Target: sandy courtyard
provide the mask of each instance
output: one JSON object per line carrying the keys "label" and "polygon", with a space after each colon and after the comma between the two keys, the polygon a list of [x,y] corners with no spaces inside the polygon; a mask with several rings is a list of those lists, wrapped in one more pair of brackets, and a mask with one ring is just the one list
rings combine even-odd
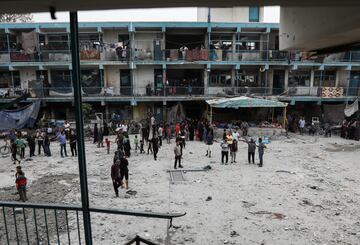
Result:
{"label": "sandy courtyard", "polygon": [[[112,146],[112,153],[108,155],[105,148],[98,148],[89,142],[86,143],[88,170],[89,197],[92,207],[123,208],[159,212],[187,212],[186,216],[173,220],[173,228],[167,230],[168,222],[163,220],[140,218],[102,214],[92,214],[94,244],[123,244],[138,235],[159,244],[272,244],[276,245],[305,244],[360,244],[360,167],[360,143],[341,139],[337,137],[329,138],[292,135],[287,139],[272,140],[265,152],[263,169],[247,163],[247,144],[239,142],[237,164],[220,165],[220,143],[214,143],[212,158],[205,157],[206,147],[204,143],[196,142],[188,142],[184,151],[183,164],[186,169],[201,168],[209,164],[213,169],[206,172],[184,172],[185,181],[170,183],[170,177],[166,170],[173,167],[173,155],[174,140],[171,145],[165,143],[159,152],[157,162],[148,154],[132,153],[129,163],[130,177],[129,183],[130,189],[136,191],[137,195],[127,195],[124,190],[120,190],[120,197],[116,198],[111,182],[110,171],[115,145]],[[72,157],[61,159],[57,142],[51,145],[53,157],[34,157],[32,161],[23,161],[22,167],[29,181],[28,188],[28,202],[74,204],[80,204],[77,159]],[[14,185],[15,167],[9,157],[0,159],[0,199],[8,201],[18,199]],[[3,227],[0,223],[0,244],[6,244]],[[61,241],[67,245],[67,234],[60,232]],[[71,237],[76,241],[76,230],[72,228]],[[75,220],[70,218],[70,224],[74,224]],[[55,236],[50,236],[53,245]]]}

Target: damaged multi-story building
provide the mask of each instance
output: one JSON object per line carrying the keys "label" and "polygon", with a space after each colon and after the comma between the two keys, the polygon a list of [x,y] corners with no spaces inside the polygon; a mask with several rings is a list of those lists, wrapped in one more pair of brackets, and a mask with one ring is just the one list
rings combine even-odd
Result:
{"label": "damaged multi-story building", "polygon": [[[360,51],[349,51],[335,54],[315,55],[298,51],[279,51],[279,23],[263,23],[263,7],[241,7],[220,9],[197,8],[197,22],[79,22],[79,37],[83,102],[91,104],[94,111],[104,113],[104,117],[109,118],[115,113],[126,119],[141,120],[150,110],[161,120],[172,106],[181,102],[188,117],[201,117],[206,109],[206,100],[221,97],[243,96],[243,95],[277,99],[289,103],[289,111],[310,116],[317,116],[341,107],[359,95],[360,79]],[[31,95],[28,101],[41,98],[42,104],[41,112],[51,119],[74,119],[72,84],[79,81],[72,81],[72,70],[69,31],[69,23],[1,23],[0,28],[0,88],[1,102],[5,103],[27,90]]]}

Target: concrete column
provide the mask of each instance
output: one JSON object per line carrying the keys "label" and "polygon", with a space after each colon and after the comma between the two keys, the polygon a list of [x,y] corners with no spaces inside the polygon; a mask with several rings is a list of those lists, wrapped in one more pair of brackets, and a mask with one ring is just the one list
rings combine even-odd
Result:
{"label": "concrete column", "polygon": [[205,35],[204,45],[205,43],[204,47],[205,45],[205,48],[209,49],[209,35],[208,31]]}
{"label": "concrete column", "polygon": [[268,72],[268,76],[267,80],[268,78],[267,88],[268,86],[267,90],[269,95],[272,94],[273,88],[273,75],[274,71],[273,69],[269,69]]}
{"label": "concrete column", "polygon": [[106,102],[105,109],[105,118],[108,123],[109,120],[109,106]]}
{"label": "concrete column", "polygon": [[207,95],[208,93],[209,77],[209,73],[205,67],[204,72],[204,95]]}
{"label": "concrete column", "polygon": [[232,52],[231,59],[232,61],[236,60],[236,47],[235,42],[236,44],[236,39],[237,33],[234,33],[232,37]]}
{"label": "concrete column", "polygon": [[231,86],[233,89],[236,85],[235,86],[235,81],[236,71],[234,66],[231,71]]}
{"label": "concrete column", "polygon": [[[163,68],[162,71],[163,87],[164,89],[164,96],[166,96],[168,89],[166,86],[167,86],[166,83],[166,69]],[[165,107],[166,109],[166,106]]]}
{"label": "concrete column", "polygon": [[130,45],[131,51],[131,55],[130,59],[133,60],[134,60],[135,54],[135,34],[134,32],[130,32],[129,34],[130,38]]}
{"label": "concrete column", "polygon": [[335,87],[338,87],[340,82],[340,71],[338,70],[336,70],[336,76]]}
{"label": "concrete column", "polygon": [[284,89],[285,91],[288,90],[288,84],[289,72],[289,68],[288,68],[286,69],[285,69],[284,84]]}
{"label": "concrete column", "polygon": [[310,87],[313,87],[314,85],[314,76],[315,72],[314,69],[311,69],[310,80]]}

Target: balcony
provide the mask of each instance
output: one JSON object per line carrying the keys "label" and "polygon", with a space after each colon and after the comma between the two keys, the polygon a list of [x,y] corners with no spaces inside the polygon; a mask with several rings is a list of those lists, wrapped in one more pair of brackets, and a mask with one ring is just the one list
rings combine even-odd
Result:
{"label": "balcony", "polygon": [[[238,51],[215,49],[211,50],[205,49],[195,49],[183,51],[176,49],[159,50],[155,51],[151,49],[120,49],[105,49],[101,51],[94,49],[85,49],[80,51],[80,59],[83,61],[112,61],[127,62],[131,61],[142,62],[155,62],[159,61],[166,62],[199,62],[203,61],[222,62],[263,63],[280,62],[288,64],[295,62],[306,63],[328,64],[337,63],[353,63],[360,62],[360,51],[352,51],[334,54],[317,56],[311,56],[307,53],[272,50],[236,50]],[[20,51],[11,51],[10,53],[4,52],[0,53],[0,63],[19,62],[71,62],[71,50],[42,50],[41,52],[27,53]]]}
{"label": "balcony", "polygon": [[[122,87],[118,88],[110,87],[82,87],[82,94],[84,98],[92,98],[96,99],[105,98],[126,98],[130,97],[135,98],[149,97],[158,98],[163,97],[174,98],[179,97],[200,98],[232,96],[258,96],[262,97],[275,96],[286,98],[293,98],[300,97],[307,98],[340,99],[351,96],[360,96],[360,88],[332,87],[290,87],[286,90],[282,88],[258,87],[208,87],[205,91],[205,87],[190,87],[192,88],[181,86],[167,86],[161,89],[155,89],[143,87],[139,88],[129,87]],[[62,99],[68,98],[73,96],[73,91],[72,87],[52,87],[34,88],[26,90],[18,88],[0,88],[0,98],[6,99],[15,98],[20,96],[26,93],[30,93],[31,97],[45,99],[47,98]]]}

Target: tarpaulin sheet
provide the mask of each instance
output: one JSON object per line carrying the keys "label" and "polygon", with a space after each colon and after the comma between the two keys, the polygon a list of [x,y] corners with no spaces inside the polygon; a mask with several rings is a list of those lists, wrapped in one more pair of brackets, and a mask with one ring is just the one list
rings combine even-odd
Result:
{"label": "tarpaulin sheet", "polygon": [[19,109],[15,110],[6,110],[0,111],[0,130],[18,129],[25,128],[33,128],[39,113],[40,107],[40,100],[37,100],[31,104]]}
{"label": "tarpaulin sheet", "polygon": [[345,107],[344,112],[346,117],[350,117],[354,114],[359,110],[358,101],[358,99],[357,99],[351,104],[347,104]]}
{"label": "tarpaulin sheet", "polygon": [[267,107],[286,107],[288,103],[279,102],[281,101],[263,99],[257,98],[253,98],[242,96],[239,97],[229,98],[216,99],[210,100],[205,101],[214,108],[233,108],[238,109],[238,108]]}

